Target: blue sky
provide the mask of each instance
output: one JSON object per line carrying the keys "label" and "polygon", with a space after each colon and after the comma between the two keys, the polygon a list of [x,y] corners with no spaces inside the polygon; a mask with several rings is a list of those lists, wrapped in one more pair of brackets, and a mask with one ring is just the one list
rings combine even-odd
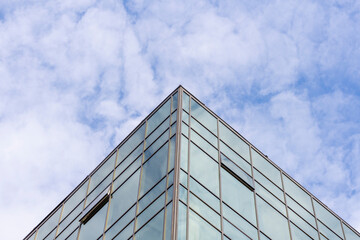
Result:
{"label": "blue sky", "polygon": [[206,104],[281,167],[354,227],[360,231],[360,4],[357,0],[325,1],[296,0],[260,1],[143,1],[85,0],[69,1],[14,0],[0,2],[0,136],[0,226],[8,226],[1,231],[4,239],[21,239],[57,205],[155,106],[174,89],[181,84]]}

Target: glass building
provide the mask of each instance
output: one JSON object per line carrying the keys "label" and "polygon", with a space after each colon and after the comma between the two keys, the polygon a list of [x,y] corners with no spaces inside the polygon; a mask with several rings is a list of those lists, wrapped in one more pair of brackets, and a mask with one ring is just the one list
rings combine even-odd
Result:
{"label": "glass building", "polygon": [[276,165],[250,143],[180,85],[110,153],[48,216],[25,237],[26,240],[87,240],[110,239],[125,240],[129,239],[144,240],[249,240],[291,240],[360,240],[360,234]]}

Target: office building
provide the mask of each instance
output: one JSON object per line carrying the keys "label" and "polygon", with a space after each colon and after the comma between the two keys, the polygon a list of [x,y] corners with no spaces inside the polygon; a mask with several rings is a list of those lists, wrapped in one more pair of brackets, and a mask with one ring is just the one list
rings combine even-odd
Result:
{"label": "office building", "polygon": [[117,146],[99,165],[96,169],[77,186],[25,239],[34,240],[82,240],[113,239],[124,240],[128,239],[145,240],[240,240],[245,239],[268,240],[325,240],[360,240],[360,234],[345,222],[270,160],[255,147],[181,86],[172,93]]}

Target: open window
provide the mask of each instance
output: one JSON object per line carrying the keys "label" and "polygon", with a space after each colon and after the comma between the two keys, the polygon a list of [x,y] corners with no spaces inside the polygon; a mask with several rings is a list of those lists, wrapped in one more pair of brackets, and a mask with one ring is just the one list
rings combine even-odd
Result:
{"label": "open window", "polygon": [[80,216],[80,220],[79,220],[82,224],[86,224],[104,205],[108,202],[110,195],[110,186],[107,188],[95,199],[84,209]]}

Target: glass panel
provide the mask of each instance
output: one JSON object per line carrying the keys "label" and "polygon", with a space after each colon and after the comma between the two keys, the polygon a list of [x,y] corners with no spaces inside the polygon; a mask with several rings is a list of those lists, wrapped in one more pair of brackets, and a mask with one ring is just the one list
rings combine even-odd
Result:
{"label": "glass panel", "polygon": [[347,226],[344,223],[343,225],[346,239],[349,240],[360,240],[360,236],[359,236]]}
{"label": "glass panel", "polygon": [[190,137],[192,142],[193,142],[202,149],[213,158],[217,161],[218,159],[218,150],[216,149],[202,138],[202,137],[192,130],[191,131],[191,137]]}
{"label": "glass panel", "polygon": [[189,103],[190,105],[189,101],[190,101],[189,95],[184,92],[183,91],[182,100],[182,105],[183,109],[187,111],[188,113],[189,111]]}
{"label": "glass panel", "polygon": [[163,178],[158,184],[147,193],[139,200],[138,209],[138,213],[142,211],[153,201],[162,193],[165,191],[166,187],[166,178]]}
{"label": "glass panel", "polygon": [[215,240],[221,240],[221,235],[219,231],[218,231],[200,217],[197,214],[190,210],[189,213],[189,240],[210,240],[208,239]]}
{"label": "glass panel", "polygon": [[53,240],[55,238],[56,228],[56,227],[44,238],[42,239],[45,240]]}
{"label": "glass panel", "polygon": [[253,178],[246,173],[233,162],[223,155],[221,155],[222,163],[222,167],[223,167],[232,174],[235,175],[238,180],[243,182],[251,188],[254,189]]}
{"label": "glass panel", "polygon": [[164,105],[148,119],[147,124],[147,131],[146,129],[147,136],[165,119],[170,115],[170,98]]}
{"label": "glass panel", "polygon": [[170,151],[169,149],[170,154],[169,161],[168,172],[172,170],[174,168],[175,156],[176,140],[176,136],[173,136],[170,140]]}
{"label": "glass panel", "polygon": [[69,213],[67,217],[63,219],[59,226],[58,230],[58,234],[59,234],[81,213],[83,209],[84,204],[83,200],[70,214]]}
{"label": "glass panel", "polygon": [[180,183],[183,184],[187,189],[187,174],[183,171],[181,169],[180,174]]}
{"label": "glass panel", "polygon": [[254,195],[252,191],[251,191],[231,175],[223,169],[221,169],[222,194],[222,200],[228,204],[228,205],[254,225],[256,225],[255,210]]}
{"label": "glass panel", "polygon": [[103,234],[105,219],[108,207],[108,203],[107,203],[85,224],[82,224],[80,229],[79,240],[83,240],[96,239],[101,235]]}
{"label": "glass panel", "polygon": [[117,190],[112,194],[112,198],[110,203],[110,207],[108,221],[108,226],[110,226],[121,216],[135,203],[137,199],[139,179],[140,174],[140,170],[139,170],[134,174]]}
{"label": "glass panel", "polygon": [[260,185],[256,183],[255,182],[256,193],[260,195],[265,200],[274,207],[280,212],[284,215],[286,216],[286,210],[285,206],[281,201],[276,198],[264,188]]}
{"label": "glass panel", "polygon": [[140,159],[140,162],[136,164],[138,164],[141,162],[141,158],[139,156],[142,154],[143,150],[143,144],[140,144],[129,156],[118,165],[115,171],[115,178],[121,174],[130,164],[132,164],[135,159]]}
{"label": "glass panel", "polygon": [[254,179],[276,196],[279,199],[284,202],[284,196],[283,191],[270,181],[266,178],[259,172],[255,169],[254,170]]}
{"label": "glass panel", "polygon": [[176,109],[177,109],[178,101],[178,92],[176,92],[172,97],[172,111]]}
{"label": "glass panel", "polygon": [[66,201],[64,205],[62,214],[61,218],[64,219],[79,203],[85,199],[83,198],[85,198],[88,185],[88,181],[84,182],[81,187]]}
{"label": "glass panel", "polygon": [[284,217],[268,204],[259,197],[257,195],[256,199],[258,208],[259,225],[261,230],[265,233],[272,239],[282,239],[280,240],[290,239],[288,223],[285,217]]}
{"label": "glass panel", "polygon": [[114,191],[131,175],[137,170],[138,170],[141,165],[142,156],[140,155],[126,170],[122,172],[120,176],[114,180],[113,185],[113,191]]}
{"label": "glass panel", "polygon": [[249,145],[246,143],[236,135],[222,123],[220,122],[219,121],[220,138],[229,146],[233,149],[241,156],[247,161],[250,163],[250,156],[249,149]]}
{"label": "glass panel", "polygon": [[167,179],[168,179],[167,183],[167,187],[171,186],[173,184],[174,178],[174,171],[173,171],[169,173]]}
{"label": "glass panel", "polygon": [[120,234],[116,236],[117,237],[113,239],[115,240],[121,240],[128,239],[133,233],[134,225],[134,221],[133,221],[123,230],[122,230]]}
{"label": "glass panel", "polygon": [[166,204],[168,204],[173,198],[173,187],[172,185],[169,189],[168,187],[167,193],[167,197]]}
{"label": "glass panel", "polygon": [[177,126],[175,121],[174,125],[173,123],[170,129],[171,135],[170,134],[171,138],[176,132],[177,131],[176,126]]}
{"label": "glass panel", "polygon": [[215,136],[209,131],[205,128],[193,118],[191,118],[191,127],[198,133],[203,137],[210,143],[215,147],[217,148],[217,137]]}
{"label": "glass panel", "polygon": [[187,125],[183,122],[182,123],[181,130],[182,134],[184,134],[187,138],[188,136],[189,132],[188,134],[189,129]]}
{"label": "glass panel", "polygon": [[252,158],[254,167],[258,170],[273,182],[280,188],[282,189],[282,185],[281,180],[280,171],[264,158],[262,156],[252,149],[251,151],[252,153]]}
{"label": "glass panel", "polygon": [[69,236],[75,229],[79,227],[79,220],[81,215],[79,214],[68,226],[64,225],[64,229],[61,233],[58,229],[58,235],[56,239],[59,240],[63,240]]}
{"label": "glass panel", "polygon": [[342,229],[341,230],[340,220],[322,206],[315,200],[314,202],[314,206],[317,218],[323,222],[323,223],[340,236],[344,237],[343,236]]}
{"label": "glass panel", "polygon": [[210,208],[199,199],[197,197],[190,193],[189,198],[189,204],[190,208],[209,221],[211,224],[219,229],[220,229],[220,215],[218,215],[215,211]]}
{"label": "glass panel", "polygon": [[163,210],[160,212],[149,222],[141,229],[135,234],[135,239],[138,240],[139,240],[162,239],[163,235],[163,230],[164,214],[164,210]]}
{"label": "glass panel", "polygon": [[313,213],[313,210],[310,196],[303,190],[287,177],[288,176],[283,175],[284,186],[285,192],[289,194],[294,199],[299,203],[311,213]]}
{"label": "glass panel", "polygon": [[177,109],[176,111],[172,113],[171,118],[171,124],[172,124],[177,121]]}
{"label": "glass panel", "polygon": [[182,121],[184,121],[188,126],[189,122],[189,117],[188,113],[187,113],[184,111],[182,111]]}
{"label": "glass panel", "polygon": [[236,213],[225,204],[223,204],[223,214],[224,218],[225,218],[233,224],[239,229],[243,232],[247,234],[250,238],[255,239],[257,239],[257,229],[253,226],[247,221],[242,217]]}
{"label": "glass panel", "polygon": [[[78,228],[70,234],[66,239],[67,240],[77,240],[78,232],[79,229]],[[57,238],[57,240],[59,239],[61,238]]]}
{"label": "glass panel", "polygon": [[145,147],[149,146],[170,126],[170,122],[169,124],[170,119],[169,118],[163,122],[159,127],[146,138],[145,143]]}
{"label": "glass panel", "polygon": [[187,224],[187,207],[183,203],[179,202],[178,209],[178,219],[177,223],[178,227],[177,234],[177,239],[180,240],[186,240]]}
{"label": "glass panel", "polygon": [[191,142],[190,155],[190,169],[191,175],[196,179],[203,185],[211,191],[218,196],[219,194],[219,186],[218,169],[219,167],[217,163],[195,145]]}
{"label": "glass panel", "polygon": [[185,203],[187,203],[187,189],[185,189],[181,184],[179,187],[179,199],[183,201]]}
{"label": "glass panel", "polygon": [[286,195],[286,198],[288,207],[295,211],[295,212],[303,218],[309,223],[316,227],[315,219],[314,216],[313,216],[303,208],[290,197]]}
{"label": "glass panel", "polygon": [[308,236],[297,227],[293,224],[291,222],[290,226],[291,224],[291,228],[292,238],[294,240],[311,240],[313,239]]}
{"label": "glass panel", "polygon": [[165,194],[163,194],[158,198],[148,207],[142,212],[138,215],[136,225],[136,229],[139,229],[151,218],[160,210],[164,207],[165,201]]}
{"label": "glass panel", "polygon": [[120,147],[118,151],[118,159],[117,163],[120,163],[125,157],[129,155],[129,153],[133,151],[144,139],[145,131],[145,124],[143,124],[125,143],[121,146]]}
{"label": "glass panel", "polygon": [[302,219],[294,212],[290,209],[288,210],[289,218],[290,220],[298,226],[310,236],[314,239],[317,239],[318,235],[317,231],[309,224]]}
{"label": "glass panel", "polygon": [[241,168],[250,175],[251,175],[251,165],[247,162],[235,152],[231,149],[225,144],[221,141],[220,142],[220,147],[221,151],[226,157],[230,159]]}
{"label": "glass panel", "polygon": [[[113,174],[111,173],[87,196],[86,201],[86,206],[90,204],[93,200],[111,184],[113,176]],[[91,179],[90,180],[91,182]]]}
{"label": "glass panel", "polygon": [[[50,233],[58,224],[62,207],[56,210],[56,211],[52,216],[47,219],[45,223],[39,228],[36,239],[42,239]],[[55,233],[54,231],[53,238],[55,237]]]}
{"label": "glass panel", "polygon": [[167,140],[168,142],[169,136],[169,132],[167,131],[163,133],[160,138],[157,139],[151,146],[146,149],[144,153],[145,157],[145,161],[155,153]]}
{"label": "glass panel", "polygon": [[116,155],[116,151],[97,171],[92,175],[90,179],[90,183],[88,193],[89,193],[111,172],[113,171],[115,165]]}
{"label": "glass panel", "polygon": [[[323,224],[319,221],[318,222],[318,227],[320,232],[329,239],[332,240],[338,240],[343,239],[339,237],[331,231]],[[330,230],[335,230],[333,229],[332,229]]]}
{"label": "glass panel", "polygon": [[272,240],[265,235],[266,234],[260,233],[260,234],[260,239],[263,240]]}
{"label": "glass panel", "polygon": [[166,175],[167,171],[168,148],[168,143],[165,144],[165,145],[161,147],[159,151],[158,151],[143,165],[142,169],[141,186],[140,197],[144,194],[152,187],[163,177]]}
{"label": "glass panel", "polygon": [[191,177],[190,180],[190,190],[197,196],[205,202],[211,207],[219,213],[220,213],[220,200],[216,197],[210,192],[202,186]]}
{"label": "glass panel", "polygon": [[188,170],[188,139],[186,138],[182,135],[181,138],[181,148],[180,165],[181,169],[183,169],[186,173]]}
{"label": "glass panel", "polygon": [[231,224],[228,221],[224,220],[223,226],[224,230],[224,234],[225,234],[231,238],[231,239],[242,240],[249,240],[250,238],[248,237],[243,233],[236,228]]}
{"label": "glass panel", "polygon": [[217,135],[217,119],[211,114],[196,102],[192,99],[191,100],[191,116],[192,116],[198,120],[200,122],[215,135]]}
{"label": "glass panel", "polygon": [[164,226],[165,236],[165,240],[171,240],[171,235],[172,225],[171,227],[172,219],[172,203],[171,203],[166,207],[165,228]]}
{"label": "glass panel", "polygon": [[[111,239],[117,234],[134,218],[135,214],[136,205],[134,205],[131,209],[124,214],[119,220],[108,229],[105,235],[105,239]],[[110,226],[109,224],[108,222],[108,226]]]}

